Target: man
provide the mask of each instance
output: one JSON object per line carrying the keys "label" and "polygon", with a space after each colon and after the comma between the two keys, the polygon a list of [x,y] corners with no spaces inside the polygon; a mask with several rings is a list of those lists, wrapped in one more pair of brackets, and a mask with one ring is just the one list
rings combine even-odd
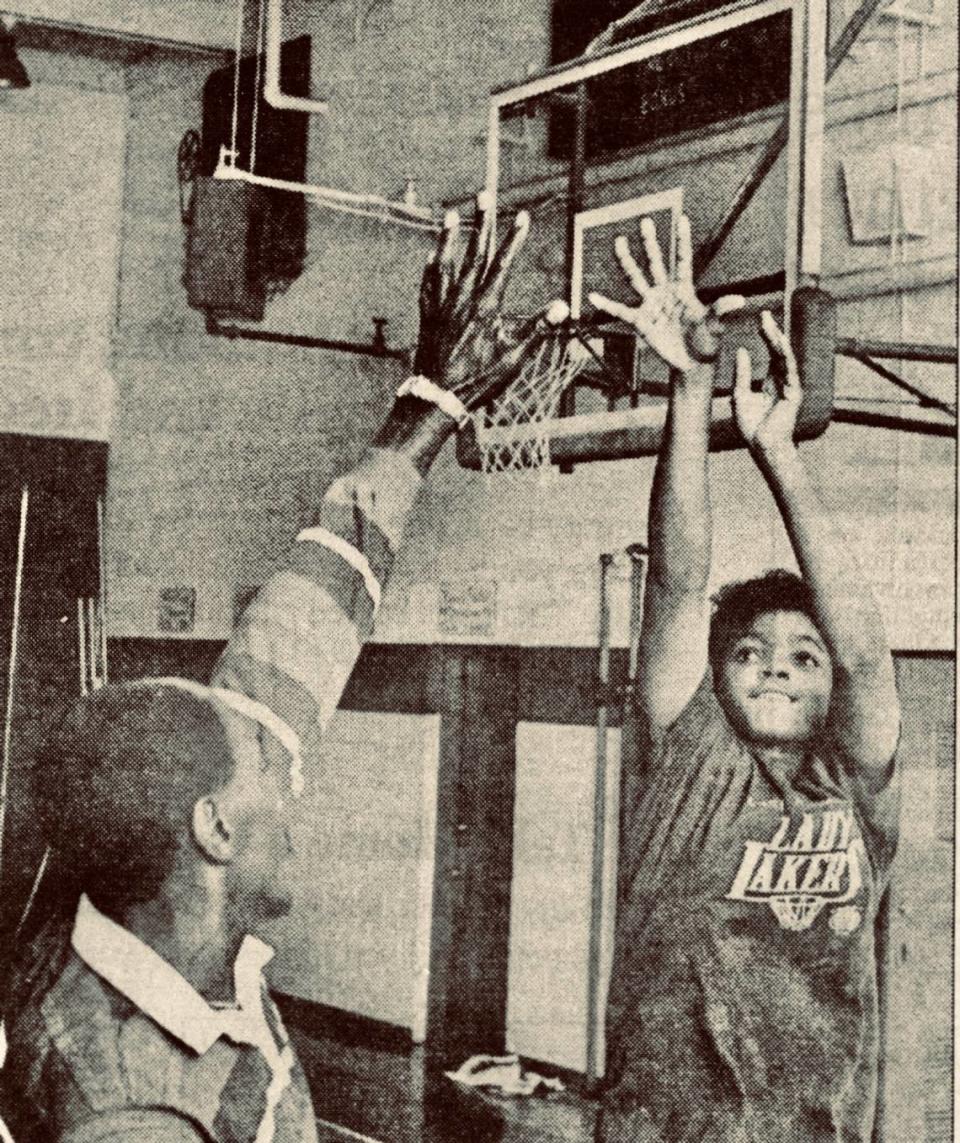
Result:
{"label": "man", "polygon": [[767,313],[762,320],[775,380],[755,390],[748,353],[738,351],[734,400],[736,423],[779,508],[803,578],[782,570],[721,590],[712,618],[708,589],[711,553],[708,442],[716,336],[713,317],[695,297],[690,278],[690,225],[682,220],[676,285],[668,281],[651,223],[642,227],[651,280],[645,276],[622,242],[617,253],[642,302],[632,309],[594,295],[594,304],[630,322],[673,368],[668,420],[651,491],[648,571],[635,721],[627,730],[622,892],[607,1027],[607,1085],[597,1138],[611,1143],[870,1143],[877,1072],[877,997],[873,925],[896,844],[897,800],[894,759],[900,721],[893,666],[875,604],[845,542],[821,504],[793,439],[802,393],[788,342]]}
{"label": "man", "polygon": [[316,1138],[308,1090],[260,972],[272,953],[255,935],[260,924],[289,910],[287,809],[303,781],[299,744],[308,731],[328,723],[375,615],[382,588],[422,479],[459,419],[506,387],[544,328],[536,321],[509,338],[498,314],[510,267],[527,234],[523,214],[495,255],[484,205],[460,266],[457,217],[451,213],[421,286],[421,333],[415,369],[365,458],[327,491],[314,527],[307,527],[241,619],[207,687],[182,679],[155,679],[105,688],[80,701],[47,747],[37,771],[41,822],[60,869],[71,874],[76,887],[58,936],[48,925],[20,966],[7,1002],[10,1054],[4,1074],[6,1107],[19,1143],[114,1141],[308,1143]]}

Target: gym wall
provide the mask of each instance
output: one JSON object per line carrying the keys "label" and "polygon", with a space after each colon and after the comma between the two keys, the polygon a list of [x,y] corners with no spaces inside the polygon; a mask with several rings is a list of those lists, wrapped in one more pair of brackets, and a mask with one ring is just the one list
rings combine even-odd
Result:
{"label": "gym wall", "polygon": [[123,188],[127,104],[122,65],[106,61],[63,56],[34,50],[23,53],[34,86],[0,102],[0,134],[4,149],[3,178],[0,190],[0,249],[8,252],[0,262],[0,328],[2,332],[3,368],[0,380],[0,424],[6,432],[106,441],[112,412],[111,337],[115,313]]}
{"label": "gym wall", "polygon": [[[403,372],[395,362],[210,339],[185,303],[180,279],[182,246],[170,157],[184,128],[196,122],[200,75],[154,75],[146,64],[133,81],[117,358],[118,402],[112,457],[109,522],[111,613],[115,635],[159,635],[160,590],[169,587],[195,591],[194,637],[225,637],[236,599],[258,582],[332,475],[359,454]],[[651,461],[584,466],[546,492],[528,484],[488,489],[446,455],[435,470],[386,597],[375,638],[384,642],[479,642],[588,646],[595,640],[596,556],[644,536]],[[479,12],[411,3],[381,20],[375,13],[355,42],[353,25],[295,23],[315,37],[314,81],[331,99],[331,117],[312,128],[310,176],[332,183],[397,195],[409,173],[418,175],[421,201],[462,201],[482,177],[485,92],[547,58],[544,13],[505,3]],[[954,448],[950,441],[834,424],[821,442],[805,446],[828,502],[839,514],[881,604],[893,644],[902,649],[946,649],[952,641],[952,521]],[[270,306],[264,328],[367,341],[375,312],[389,317],[389,343],[404,346],[414,338],[416,283],[425,243],[415,236],[310,208],[309,268],[300,282]],[[956,212],[953,179],[941,178],[929,206],[929,234],[892,254],[883,246],[824,245],[827,283],[841,294],[840,333],[845,336],[948,342],[953,332],[952,258]],[[714,462],[718,582],[791,559],[766,491],[744,455],[734,453]],[[847,234],[839,159],[860,136],[880,142],[896,129],[895,89],[876,85],[884,45],[867,43],[854,62],[861,76],[840,74],[850,89],[874,88],[845,105],[844,121],[830,137],[824,215],[827,234]],[[951,59],[956,14],[944,11],[954,26],[930,30],[924,101],[900,110],[901,121],[922,117],[942,171],[955,169],[955,132],[948,129],[957,74]],[[845,392],[893,394],[855,362],[839,360],[839,382]],[[614,642],[625,642],[625,584],[615,583]],[[907,379],[951,383],[944,367],[905,365]],[[698,165],[743,162],[734,149],[724,157],[714,139]],[[687,165],[656,170],[650,178],[700,177]],[[765,195],[754,210],[754,230],[780,197]],[[414,20],[425,29],[419,38],[408,35]]]}
{"label": "gym wall", "polygon": [[[588,773],[599,554],[644,537],[652,460],[582,467],[544,491],[530,484],[490,489],[457,466],[450,450],[432,475],[386,597],[373,646],[361,660],[330,743],[333,774],[354,760],[357,780],[337,782],[336,812],[324,817],[325,799],[312,804],[324,877],[305,861],[298,893],[310,923],[281,931],[280,986],[299,996],[422,1031],[422,949],[421,880],[437,860],[431,917],[433,965],[427,1024],[457,1026],[450,1052],[493,1049],[509,1035],[531,1055],[576,1068],[582,1033],[574,1012],[559,1026],[544,993],[566,979],[558,950],[574,948],[582,932],[583,902],[556,892],[519,928],[510,915],[544,890],[536,878],[573,878],[589,846],[589,824],[578,810],[583,792],[567,774]],[[114,356],[117,396],[112,438],[107,530],[111,641],[116,677],[160,669],[203,675],[230,626],[235,604],[255,588],[336,473],[359,457],[404,371],[375,359],[210,338],[185,299],[174,156],[183,130],[197,124],[205,67],[148,60],[131,68],[118,321]],[[373,12],[358,42],[352,21],[296,21],[289,31],[315,37],[314,81],[331,100],[331,118],[313,129],[309,169],[319,181],[397,195],[409,173],[418,176],[422,202],[462,202],[481,179],[486,91],[548,58],[546,4],[441,5],[410,0]],[[829,505],[840,514],[900,650],[948,653],[952,646],[955,447],[951,441],[838,425],[806,450]],[[264,328],[364,341],[375,313],[388,316],[391,345],[411,343],[421,243],[310,209],[309,271],[269,308]],[[872,277],[843,258],[833,269],[865,273],[840,310],[842,334],[947,342],[950,286],[941,263],[956,237],[947,225],[908,253],[927,265],[930,284],[903,293],[886,265]],[[730,453],[714,462],[717,582],[791,559],[768,496],[746,457]],[[922,755],[953,692],[945,654],[910,684],[922,696]],[[920,838],[904,877],[930,863],[909,885],[943,885],[947,865],[940,840]],[[913,947],[942,945],[949,926],[941,911],[920,912],[910,930]],[[379,844],[403,883],[403,910],[384,891],[384,865],[364,860]],[[614,642],[625,644],[627,583],[620,572],[613,581]],[[438,820],[429,826],[414,791],[427,789],[436,765]],[[557,967],[552,978],[524,976],[523,946]],[[945,1034],[927,1011],[920,1030],[936,1046]],[[569,729],[543,751],[534,740],[555,724]],[[313,774],[327,775],[327,756],[317,747]],[[957,74],[943,63],[941,84],[948,95]],[[388,997],[385,965],[404,986]],[[338,824],[353,819],[358,833],[344,840]],[[394,780],[403,775],[411,795],[398,800]],[[381,781],[369,759],[391,759]],[[932,129],[949,143],[954,135],[931,117]],[[555,847],[549,831],[561,831],[566,849]],[[834,184],[831,210],[844,207]]]}

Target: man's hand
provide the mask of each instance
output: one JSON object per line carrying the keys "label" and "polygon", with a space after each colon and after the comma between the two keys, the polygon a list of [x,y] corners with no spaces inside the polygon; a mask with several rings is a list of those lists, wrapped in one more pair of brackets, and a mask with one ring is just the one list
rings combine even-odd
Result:
{"label": "man's hand", "polygon": [[446,440],[466,414],[499,396],[516,378],[532,351],[546,336],[551,325],[561,324],[569,316],[569,308],[561,301],[552,302],[543,312],[508,331],[500,311],[514,260],[522,247],[529,228],[529,215],[521,211],[499,249],[494,254],[488,197],[478,196],[478,218],[461,261],[459,256],[460,224],[455,210],[447,213],[438,245],[424,272],[420,294],[420,334],[414,361],[415,376],[407,383],[373,444],[407,456],[420,473],[424,476]]}
{"label": "man's hand", "polygon": [[745,301],[738,295],[723,296],[708,308],[697,298],[692,279],[692,251],[689,218],[682,214],[678,222],[677,273],[675,282],[669,279],[651,218],[641,219],[640,227],[652,281],[649,281],[633,257],[627,239],[621,236],[616,239],[615,250],[624,272],[641,300],[638,307],[629,307],[597,293],[591,293],[588,298],[595,307],[633,326],[656,352],[672,367],[688,373],[698,364],[712,361],[718,352],[721,317],[742,307]]}
{"label": "man's hand", "polygon": [[761,317],[761,330],[770,352],[770,374],[759,391],[754,391],[750,355],[743,346],[737,350],[735,382],[732,399],[736,425],[752,453],[771,457],[793,448],[796,424],[803,393],[796,362],[788,339],[768,311],[764,311]]}
{"label": "man's hand", "polygon": [[469,411],[499,395],[515,378],[532,348],[544,335],[549,324],[560,324],[570,312],[563,302],[554,302],[544,313],[508,332],[500,312],[513,263],[525,242],[529,228],[529,215],[521,210],[499,249],[494,253],[489,198],[482,192],[477,199],[478,218],[460,262],[460,223],[456,211],[448,212],[438,246],[424,272],[420,296],[420,334],[414,363],[415,371],[456,396]]}

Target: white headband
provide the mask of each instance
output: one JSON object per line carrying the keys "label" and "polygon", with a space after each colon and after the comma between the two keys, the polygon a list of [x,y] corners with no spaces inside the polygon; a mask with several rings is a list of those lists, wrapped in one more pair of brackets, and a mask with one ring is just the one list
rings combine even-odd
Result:
{"label": "white headband", "polygon": [[291,790],[295,798],[301,797],[305,786],[300,738],[290,725],[266,705],[241,693],[223,687],[212,687],[179,677],[164,677],[149,681],[159,684],[171,686],[204,699],[212,698],[263,727],[273,735],[289,753],[291,759],[290,768]]}

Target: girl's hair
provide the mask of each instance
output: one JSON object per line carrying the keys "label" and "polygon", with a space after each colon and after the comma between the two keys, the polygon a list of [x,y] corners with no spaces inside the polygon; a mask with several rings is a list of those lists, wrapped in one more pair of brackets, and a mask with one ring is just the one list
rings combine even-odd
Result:
{"label": "girl's hair", "polygon": [[709,638],[709,657],[712,668],[716,671],[732,645],[753,623],[759,615],[774,611],[792,611],[804,613],[816,627],[818,623],[811,589],[804,579],[785,569],[771,569],[756,578],[725,584],[714,597],[714,609],[711,620]]}

